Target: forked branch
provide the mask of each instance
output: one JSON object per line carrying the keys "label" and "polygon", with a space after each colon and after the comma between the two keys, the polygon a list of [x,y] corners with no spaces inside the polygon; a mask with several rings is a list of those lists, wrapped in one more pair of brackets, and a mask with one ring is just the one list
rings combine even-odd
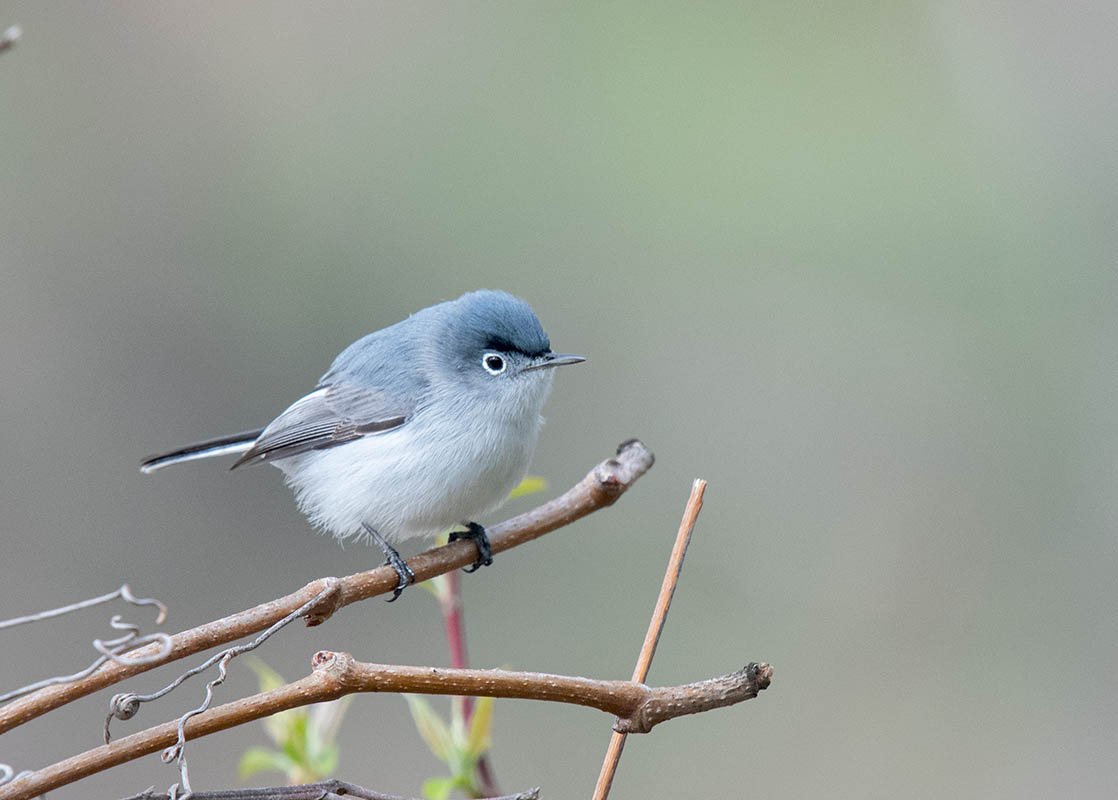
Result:
{"label": "forked branch", "polygon": [[[570,703],[596,708],[618,717],[614,730],[630,733],[646,732],[664,720],[738,703],[755,697],[770,684],[772,669],[768,664],[751,664],[729,675],[680,686],[654,688],[631,681],[608,681],[539,673],[383,665],[355,661],[349,654],[324,651],[315,654],[312,674],[280,688],[219,706],[192,718],[185,726],[185,739],[193,739],[300,706],[337,699],[343,695],[360,692],[404,692],[449,695],[465,695],[531,699]],[[0,790],[2,800],[26,800],[101,771],[176,744],[178,735],[177,723],[169,722],[90,750],[16,780]]]}

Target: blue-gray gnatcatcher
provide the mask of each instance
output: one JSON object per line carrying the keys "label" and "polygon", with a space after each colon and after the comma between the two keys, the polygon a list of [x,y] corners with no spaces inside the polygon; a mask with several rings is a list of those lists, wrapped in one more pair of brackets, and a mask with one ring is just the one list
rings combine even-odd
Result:
{"label": "blue-gray gnatcatcher", "polygon": [[270,462],[283,471],[301,509],[313,524],[340,539],[369,537],[381,547],[400,579],[393,600],[415,577],[388,541],[435,534],[462,523],[468,530],[451,538],[472,538],[480,554],[472,569],[491,562],[488,539],[475,518],[497,508],[526,474],[542,421],[540,413],[552,386],[552,367],[582,362],[583,356],[554,354],[536,315],[526,302],[500,291],[478,291],[423,309],[400,322],[359,339],[339,354],[314,391],[298,400],[264,428],[210,440],[144,459],[139,469],[146,474],[176,463],[230,454],[241,455],[232,466]]}

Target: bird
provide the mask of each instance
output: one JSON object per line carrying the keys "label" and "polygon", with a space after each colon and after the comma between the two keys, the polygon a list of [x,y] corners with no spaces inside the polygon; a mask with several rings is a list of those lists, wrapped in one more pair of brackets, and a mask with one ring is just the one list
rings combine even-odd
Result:
{"label": "bird", "polygon": [[451,533],[451,539],[473,540],[479,555],[467,572],[493,563],[486,531],[476,520],[499,507],[527,473],[543,420],[541,412],[552,387],[555,368],[585,361],[581,355],[555,353],[534,309],[525,301],[503,291],[479,290],[417,311],[403,320],[358,339],[339,354],[311,392],[296,400],[263,428],[210,439],[142,459],[140,469],[146,475],[175,464],[237,454],[231,469],[268,462],[282,471],[299,507],[313,526],[341,540],[356,539],[377,543],[399,578],[390,603],[416,578],[391,543],[438,534],[461,524],[466,531]]}

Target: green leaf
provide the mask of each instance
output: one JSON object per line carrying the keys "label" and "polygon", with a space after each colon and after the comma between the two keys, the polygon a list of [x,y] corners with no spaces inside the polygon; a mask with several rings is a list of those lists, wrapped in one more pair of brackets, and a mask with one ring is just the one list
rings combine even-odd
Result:
{"label": "green leaf", "polygon": [[309,708],[306,734],[307,738],[306,747],[308,755],[311,759],[317,758],[319,753],[334,747],[334,742],[342,719],[353,700],[353,695],[347,695],[335,701],[314,704]]}
{"label": "green leaf", "polygon": [[241,757],[238,767],[238,775],[243,779],[262,771],[276,771],[286,774],[296,766],[286,755],[263,747],[250,747]]}
{"label": "green leaf", "polygon": [[514,499],[536,493],[545,490],[547,486],[546,478],[536,476],[526,476],[517,487],[510,492],[508,500]]}
{"label": "green leaf", "polygon": [[[278,749],[272,750],[260,747],[250,748],[241,759],[240,768],[243,777],[265,770],[274,770],[284,773],[289,783],[308,783],[327,777],[336,771],[340,752],[335,742],[338,726],[353,697],[347,697],[336,701],[280,712],[262,720],[269,737]],[[285,685],[283,677],[257,658],[249,657],[246,662],[257,674],[261,690],[266,691]]]}
{"label": "green leaf", "polygon": [[433,778],[424,782],[421,788],[421,794],[430,800],[446,800],[458,783],[454,778],[446,777]]}
{"label": "green leaf", "polygon": [[471,717],[466,747],[468,755],[471,759],[476,760],[489,749],[491,742],[491,733],[494,705],[494,697],[479,697],[475,703],[473,716]]}
{"label": "green leaf", "polygon": [[309,755],[304,769],[311,777],[307,780],[299,781],[303,783],[309,783],[325,779],[335,772],[339,762],[340,750],[336,744],[331,743],[323,746],[319,751]]}
{"label": "green leaf", "polygon": [[449,762],[453,753],[453,740],[449,729],[445,721],[435,712],[426,699],[421,696],[412,694],[403,694],[404,698],[407,702],[418,731],[433,754],[443,762]]}
{"label": "green leaf", "polygon": [[430,592],[441,601],[443,597],[447,592],[445,575],[439,575],[425,581],[419,582],[416,586]]}
{"label": "green leaf", "polygon": [[[303,737],[302,729],[307,712],[303,707],[283,711],[265,718],[261,721],[268,736],[277,747],[291,751],[295,746],[293,739]],[[283,686],[287,683],[284,678],[260,659],[251,655],[244,656],[245,663],[257,674],[260,692],[266,692]]]}
{"label": "green leaf", "polygon": [[292,716],[287,723],[284,739],[279,743],[284,752],[288,754],[295,763],[301,765],[306,762],[307,746],[307,718],[306,707],[292,710],[299,712]]}

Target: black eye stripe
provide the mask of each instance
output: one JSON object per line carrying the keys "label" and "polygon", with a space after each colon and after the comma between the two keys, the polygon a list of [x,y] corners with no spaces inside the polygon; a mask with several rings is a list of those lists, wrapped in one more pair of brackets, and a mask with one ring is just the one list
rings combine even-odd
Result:
{"label": "black eye stripe", "polygon": [[486,350],[493,351],[497,353],[517,353],[529,357],[536,357],[544,355],[549,351],[548,346],[538,350],[534,348],[530,350],[516,345],[506,339],[497,337],[490,337],[485,341],[484,346]]}

